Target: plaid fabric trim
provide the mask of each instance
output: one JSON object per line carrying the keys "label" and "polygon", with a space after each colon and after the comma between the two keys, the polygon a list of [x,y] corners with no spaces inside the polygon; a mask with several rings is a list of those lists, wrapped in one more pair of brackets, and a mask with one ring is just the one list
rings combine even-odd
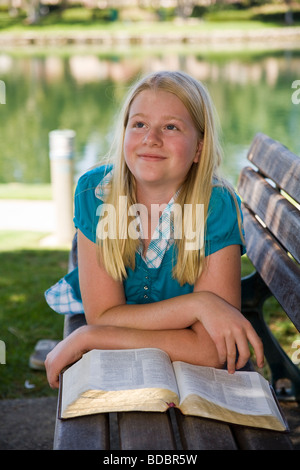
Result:
{"label": "plaid fabric trim", "polygon": [[[171,212],[173,207],[174,201],[173,197],[169,202],[161,215],[157,226],[154,232],[146,253],[144,260],[148,268],[157,268],[160,266],[166,252],[174,243],[174,233],[173,222],[171,219]],[[140,249],[140,253],[142,255],[143,247],[141,243]]]}
{"label": "plaid fabric trim", "polygon": [[99,199],[103,201],[105,201],[105,199],[108,194],[108,190],[107,186],[110,182],[112,178],[113,174],[113,170],[111,170],[100,182],[97,186],[95,190],[95,196]]}
{"label": "plaid fabric trim", "polygon": [[77,298],[76,294],[71,284],[66,281],[65,278],[63,278],[45,292],[45,297],[48,304],[55,312],[62,314],[77,314],[84,313],[83,305],[81,300]]}

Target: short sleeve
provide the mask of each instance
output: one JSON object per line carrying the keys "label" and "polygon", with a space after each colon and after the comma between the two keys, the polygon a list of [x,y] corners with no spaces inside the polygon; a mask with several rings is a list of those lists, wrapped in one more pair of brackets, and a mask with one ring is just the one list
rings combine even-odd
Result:
{"label": "short sleeve", "polygon": [[76,187],[74,199],[74,225],[90,240],[95,243],[96,241],[96,232],[99,216],[99,206],[104,202],[96,196],[95,191],[101,181],[107,173],[112,169],[104,165],[89,171],[80,177]]}
{"label": "short sleeve", "polygon": [[[205,242],[205,251],[207,256],[227,246],[236,244],[241,246],[241,254],[246,253],[244,242],[244,234],[242,222],[243,220],[241,208],[241,202],[239,196],[235,194],[237,206],[232,195],[227,188],[216,186],[213,188],[208,211]],[[240,216],[238,218],[238,211]]]}

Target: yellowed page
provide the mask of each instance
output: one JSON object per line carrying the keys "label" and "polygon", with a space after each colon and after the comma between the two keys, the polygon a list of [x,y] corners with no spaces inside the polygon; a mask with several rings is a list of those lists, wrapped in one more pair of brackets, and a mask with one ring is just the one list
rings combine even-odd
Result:
{"label": "yellowed page", "polygon": [[[244,415],[248,417],[238,421],[242,424],[248,423],[253,426],[256,418],[261,417],[261,424],[266,420],[262,417],[267,417],[273,414],[281,423],[280,428],[285,427],[280,413],[272,395],[268,382],[259,374],[255,372],[250,372],[238,371],[233,374],[229,374],[226,370],[221,370],[212,368],[196,366],[181,362],[174,362],[173,366],[176,373],[177,381],[180,397],[180,407],[184,413],[221,419],[225,421],[230,421],[229,417],[234,415],[231,412]],[[197,400],[196,396],[201,397],[201,400]],[[250,418],[251,415],[255,416],[255,419]]]}
{"label": "yellowed page", "polygon": [[[173,402],[178,393],[176,381],[170,359],[166,353],[158,349],[149,349],[117,350],[94,350],[87,353],[77,362],[63,373],[63,389],[61,407],[63,416],[66,408],[82,395],[80,409],[96,406],[96,398],[103,404],[108,403],[108,396],[106,392],[110,392],[111,400],[115,402],[110,407],[115,407],[119,399],[119,410],[126,405],[132,407],[132,403],[141,408],[149,409],[145,399],[152,403],[157,399],[157,390],[169,390],[173,392],[170,398]],[[168,400],[166,396],[166,392],[162,392],[163,402],[164,409],[168,407]],[[133,393],[134,390],[143,390],[143,393]],[[130,390],[130,393],[125,393]]]}
{"label": "yellowed page", "polygon": [[261,414],[257,415],[253,415],[246,413],[240,413],[223,407],[217,404],[203,398],[198,395],[188,395],[184,401],[180,405],[180,409],[183,414],[203,417],[223,421],[229,423],[238,424],[253,427],[257,427],[281,431],[286,431],[286,426],[283,420],[278,417],[269,414],[265,415]]}

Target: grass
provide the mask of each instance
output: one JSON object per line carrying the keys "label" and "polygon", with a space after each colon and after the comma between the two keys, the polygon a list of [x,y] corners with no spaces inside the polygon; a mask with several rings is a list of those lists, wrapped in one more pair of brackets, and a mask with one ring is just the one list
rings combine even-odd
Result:
{"label": "grass", "polygon": [[[138,22],[131,14],[130,10],[124,9],[118,21],[108,21],[109,9],[106,16],[99,10],[87,9],[83,7],[70,7],[62,11],[56,10],[41,18],[37,24],[32,25],[26,24],[26,17],[24,11],[20,16],[12,17],[4,10],[0,11],[0,31],[9,31],[15,33],[31,32],[59,34],[63,31],[99,31],[112,34],[123,32],[134,35],[141,35],[147,33],[155,34],[181,33],[190,32],[211,31],[223,29],[230,30],[250,30],[269,27],[282,27],[284,23],[284,13],[287,7],[283,5],[264,5],[260,7],[243,9],[229,8],[206,9],[200,17],[193,18],[188,21],[176,21],[175,26],[173,21],[154,21],[155,14],[150,21],[149,13],[144,10],[140,10]],[[300,8],[298,4],[294,8],[295,19],[298,23]]]}
{"label": "grass", "polygon": [[12,183],[6,184],[0,184],[0,199],[15,199],[38,200],[52,200],[52,190],[50,184],[34,184]]}
{"label": "grass", "polygon": [[[0,232],[0,263],[1,267],[0,282],[0,297],[1,301],[0,320],[1,327],[0,338],[6,344],[6,365],[0,365],[0,398],[15,398],[43,396],[56,394],[48,386],[45,373],[31,370],[28,365],[29,357],[32,352],[37,341],[44,338],[55,339],[61,339],[63,328],[63,317],[58,315],[49,308],[44,299],[44,291],[66,273],[67,269],[68,251],[61,249],[43,249],[37,247],[42,236],[38,233],[24,232],[25,233]],[[34,388],[27,389],[24,384],[27,380]]]}
{"label": "grass", "polygon": [[176,32],[177,34],[208,32],[222,29],[229,30],[242,30],[249,31],[256,29],[275,27],[282,26],[275,23],[265,23],[261,21],[226,21],[223,23],[219,21],[212,21],[189,25],[181,24],[174,26],[174,23],[162,23],[158,22],[152,23],[145,23],[127,24],[119,21],[112,23],[103,23],[79,21],[77,22],[60,21],[59,23],[42,21],[36,25],[25,25],[21,22],[15,22],[5,27],[1,26],[4,22],[0,15],[0,32],[9,32],[19,34],[26,32],[37,33],[40,35],[45,35],[51,33],[52,35],[71,32],[101,32],[105,34],[117,34],[124,33],[129,35],[138,36],[145,34],[150,34],[153,36],[160,35],[165,35]]}
{"label": "grass", "polygon": [[[4,341],[6,346],[6,365],[0,365],[0,398],[16,398],[50,396],[56,395],[57,391],[52,391],[48,385],[45,372],[31,370],[28,364],[29,358],[38,339],[61,339],[63,330],[63,316],[58,315],[49,308],[44,299],[44,291],[66,273],[67,269],[68,255],[68,249],[46,249],[38,246],[43,234],[32,232],[17,232],[1,231],[0,236],[0,300],[1,304],[0,315],[0,340]],[[296,329],[286,318],[279,305],[273,298],[266,303],[265,314],[272,330],[290,357],[295,350],[291,349],[293,341],[298,338]],[[247,257],[242,257],[242,274],[247,275],[252,272],[253,268]],[[26,380],[35,387],[31,388],[24,387]]]}

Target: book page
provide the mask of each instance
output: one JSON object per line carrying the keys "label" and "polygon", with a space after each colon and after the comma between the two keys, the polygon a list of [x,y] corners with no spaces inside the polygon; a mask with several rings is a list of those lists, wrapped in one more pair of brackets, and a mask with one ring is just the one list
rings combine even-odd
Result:
{"label": "book page", "polygon": [[153,388],[169,389],[178,395],[176,380],[171,362],[168,355],[164,352],[158,349],[149,349],[115,350],[92,350],[87,353],[77,362],[64,372],[63,377],[63,400],[70,403],[78,397],[78,395],[88,390],[95,390],[114,391]]}
{"label": "book page", "polygon": [[[181,403],[188,395],[195,394],[221,406],[239,413],[260,415],[271,414],[269,402],[273,400],[268,383],[262,376],[255,372],[250,372],[238,371],[233,374],[229,374],[226,370],[222,370],[205,367],[196,366],[181,362],[174,362],[173,365],[176,374]],[[269,394],[270,398],[266,398]]]}

